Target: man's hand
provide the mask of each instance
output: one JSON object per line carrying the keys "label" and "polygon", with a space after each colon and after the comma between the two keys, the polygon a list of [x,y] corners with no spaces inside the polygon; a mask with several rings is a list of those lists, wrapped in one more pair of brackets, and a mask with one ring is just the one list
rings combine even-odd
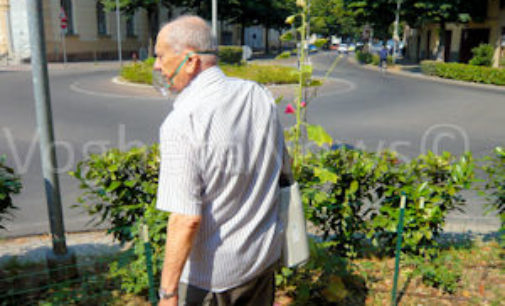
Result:
{"label": "man's hand", "polygon": [[159,301],[158,306],[178,306],[178,298],[179,297],[175,296],[169,299],[163,299]]}

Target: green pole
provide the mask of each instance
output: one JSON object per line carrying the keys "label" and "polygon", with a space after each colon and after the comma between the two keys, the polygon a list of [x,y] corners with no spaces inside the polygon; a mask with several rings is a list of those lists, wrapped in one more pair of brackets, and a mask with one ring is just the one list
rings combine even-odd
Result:
{"label": "green pole", "polygon": [[152,264],[152,253],[148,235],[148,226],[146,225],[142,225],[142,230],[144,243],[144,247],[146,260],[146,266],[148,277],[149,291],[149,300],[153,306],[155,306],[157,302],[156,293],[154,282],[154,278]]}
{"label": "green pole", "polygon": [[406,200],[406,195],[401,195],[400,213],[398,227],[397,231],[398,235],[397,240],[396,251],[395,266],[393,286],[392,294],[392,298],[391,305],[396,306],[397,304],[397,287],[399,272],[400,256],[401,252],[402,236],[404,224],[404,220]]}

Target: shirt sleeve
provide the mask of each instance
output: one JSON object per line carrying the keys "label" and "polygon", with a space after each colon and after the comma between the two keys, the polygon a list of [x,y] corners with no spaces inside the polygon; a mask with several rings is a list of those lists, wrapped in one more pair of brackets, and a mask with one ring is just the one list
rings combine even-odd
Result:
{"label": "shirt sleeve", "polygon": [[189,138],[177,131],[162,130],[160,133],[160,164],[159,181],[156,206],[159,210],[188,215],[202,215],[202,193],[203,185],[201,177],[199,151],[198,146],[191,142]]}

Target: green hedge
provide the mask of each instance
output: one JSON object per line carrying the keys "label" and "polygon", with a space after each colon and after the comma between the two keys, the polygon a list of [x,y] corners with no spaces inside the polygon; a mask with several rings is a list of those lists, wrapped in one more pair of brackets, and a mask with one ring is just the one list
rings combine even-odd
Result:
{"label": "green hedge", "polygon": [[221,63],[230,64],[241,64],[242,60],[242,47],[240,46],[219,46],[219,50],[218,57],[219,55],[219,60]]}
{"label": "green hedge", "polygon": [[[245,64],[241,65],[220,63],[219,66],[227,76],[240,78],[254,81],[261,84],[295,84],[299,82],[299,73],[296,68],[278,65],[265,65]],[[120,72],[121,77],[129,82],[145,84],[152,84],[152,70],[154,62],[152,58],[142,62],[140,62],[124,66]],[[318,86],[323,85],[321,81],[313,78],[310,82],[309,86]]]}
{"label": "green hedge", "polygon": [[447,63],[432,61],[423,61],[421,64],[421,68],[424,73],[428,75],[437,76],[444,78],[451,79],[481,83],[499,85],[505,85],[505,69],[494,68],[457,63]]}
{"label": "green hedge", "polygon": [[19,177],[15,173],[13,169],[5,165],[6,156],[0,156],[0,229],[4,229],[2,223],[11,212],[16,208],[13,203],[12,199],[12,195],[19,193],[22,187]]}
{"label": "green hedge", "polygon": [[[373,54],[368,52],[356,51],[355,55],[358,62],[365,64],[379,65],[380,61],[380,56],[377,54]],[[392,56],[387,56],[387,61],[388,65],[392,65],[393,61],[393,60]]]}

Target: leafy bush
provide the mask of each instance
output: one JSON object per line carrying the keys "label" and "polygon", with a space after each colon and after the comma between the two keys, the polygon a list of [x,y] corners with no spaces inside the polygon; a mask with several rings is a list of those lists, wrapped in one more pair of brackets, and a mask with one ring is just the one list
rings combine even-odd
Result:
{"label": "leafy bush", "polygon": [[160,276],[164,252],[167,222],[169,214],[160,211],[155,208],[159,169],[159,155],[158,144],[150,147],[134,148],[126,152],[122,152],[116,149],[111,150],[101,155],[91,155],[87,160],[79,162],[76,171],[69,173],[80,181],[80,188],[85,191],[77,200],[82,204],[75,207],[83,207],[89,214],[98,218],[98,223],[110,222],[109,232],[122,243],[132,241],[132,247],[130,251],[134,259],[130,261],[117,261],[111,264],[110,275],[121,279],[121,288],[127,292],[134,293],[146,292],[148,288],[144,241],[141,237],[142,226],[147,225],[152,249],[153,270],[156,277]]}
{"label": "leafy bush", "polygon": [[335,255],[332,251],[334,247],[332,242],[315,243],[312,239],[310,242],[310,259],[308,263],[303,266],[293,270],[284,267],[276,273],[275,279],[277,287],[281,293],[293,298],[293,305],[336,305],[364,305],[367,290],[365,281],[358,274],[353,268],[352,264],[346,259]]}
{"label": "leafy bush", "polygon": [[134,148],[127,152],[121,152],[117,148],[100,155],[93,154],[87,159],[78,163],[76,171],[69,174],[80,181],[80,187],[84,192],[78,199],[79,204],[73,207],[82,207],[89,215],[94,216],[97,223],[110,222],[108,232],[113,234],[116,239],[123,243],[133,239],[131,231],[132,226],[144,216],[147,208],[154,205],[157,190],[159,167],[159,156],[158,145],[154,145],[148,148]]}
{"label": "leafy bush", "polygon": [[429,286],[438,288],[447,293],[452,294],[456,292],[462,276],[462,264],[461,259],[456,256],[454,256],[450,253],[445,253],[428,262],[421,257],[409,258],[416,268],[413,274],[416,276],[421,275],[423,283]]}
{"label": "leafy bush", "polygon": [[241,46],[219,46],[219,51],[218,56],[221,63],[229,64],[233,64],[237,65],[241,64],[242,60],[242,53],[243,51]]}
{"label": "leafy bush", "polygon": [[275,59],[287,59],[291,57],[291,51],[285,51],[275,57]]}
{"label": "leafy bush", "polygon": [[[426,155],[422,155],[408,163],[398,165],[389,170],[382,178],[381,185],[377,190],[378,197],[382,199],[378,211],[371,217],[371,229],[368,234],[375,246],[385,246],[385,250],[392,252],[396,241],[399,212],[400,197],[403,193],[407,198],[404,223],[404,243],[403,252],[420,253],[426,255],[437,255],[436,249],[432,248],[437,245],[436,238],[442,233],[447,215],[454,210],[461,210],[466,201],[461,194],[461,191],[469,189],[474,181],[474,162],[470,152],[458,159],[445,151],[440,157],[430,152]],[[423,198],[425,203],[420,203]]]}
{"label": "leafy bush", "polygon": [[[474,174],[474,163],[470,153],[457,160],[448,153],[438,156],[431,153],[421,156],[407,163],[400,163],[395,152],[370,153],[342,148],[335,150],[322,150],[315,154],[310,153],[305,159],[301,174],[297,179],[300,183],[308,218],[323,235],[323,239],[335,242],[334,252],[341,256],[354,257],[369,244],[365,238],[369,238],[375,248],[389,252],[394,250],[399,213],[400,195],[405,194],[408,200],[405,216],[404,241],[404,251],[415,253],[423,253],[436,244],[435,238],[441,233],[448,213],[453,210],[458,209],[466,202],[460,194],[461,190],[470,188]],[[424,207],[420,207],[419,202],[421,198],[425,198]]]}
{"label": "leafy bush", "polygon": [[154,58],[149,58],[142,62],[137,62],[129,65],[125,65],[121,68],[120,72],[120,76],[124,79],[131,82],[147,84],[152,85],[152,77],[153,67],[155,60]]}
{"label": "leafy bush", "polygon": [[458,63],[445,63],[433,61],[423,61],[421,64],[421,68],[424,73],[430,75],[445,78],[466,81],[489,84],[501,85],[505,85],[505,70],[503,69],[469,65]]}
{"label": "leafy bush", "polygon": [[355,55],[358,62],[364,64],[368,64],[372,63],[373,59],[373,55],[372,54],[368,52],[356,51]]}
{"label": "leafy bush", "polygon": [[13,169],[5,165],[6,157],[4,156],[0,156],[0,230],[5,228],[2,224],[2,220],[9,219],[4,216],[11,214],[9,213],[16,208],[13,203],[12,199],[12,195],[19,193],[22,187],[19,177],[15,174]]}
{"label": "leafy bush", "polygon": [[[373,54],[372,59],[372,65],[378,66],[380,63],[380,56],[376,54]],[[389,55],[387,57],[387,63],[390,67],[393,63],[393,57]]]}
{"label": "leafy bush", "polygon": [[482,44],[472,49],[473,57],[470,61],[469,63],[470,65],[481,66],[491,67],[493,64],[494,50],[493,46],[492,46],[488,44]]}
{"label": "leafy bush", "polygon": [[[295,84],[299,82],[299,72],[295,68],[278,65],[261,65],[248,64],[244,65],[221,65],[221,68],[226,75],[230,77],[235,77],[254,81],[261,84]],[[317,80],[311,80],[310,86],[320,86],[321,82]]]}
{"label": "leafy bush", "polygon": [[369,205],[377,199],[377,189],[381,180],[393,166],[396,159],[393,153],[388,152],[381,155],[343,148],[335,150],[324,150],[314,155],[310,154],[306,159],[301,173],[301,177],[297,179],[302,187],[303,200],[307,207],[307,214],[308,218],[322,234],[324,240],[330,239],[335,242],[334,251],[338,256],[355,257],[361,246],[361,242],[368,231],[368,222],[375,210]]}
{"label": "leafy bush", "polygon": [[[495,148],[495,156],[486,158],[486,164],[482,167],[488,176],[488,179],[485,188],[489,193],[487,195],[488,207],[498,212],[501,222],[501,231],[505,238],[505,151],[502,147]],[[505,243],[505,239],[502,238],[502,243]]]}
{"label": "leafy bush", "polygon": [[[296,84],[299,80],[299,73],[297,69],[291,67],[276,65],[260,65],[248,64],[240,65],[220,64],[220,67],[227,76],[241,78],[251,80],[263,84]],[[130,82],[148,84],[152,84],[152,68],[155,60],[151,58],[146,61],[124,66],[120,73],[122,78]],[[312,79],[309,85],[312,86],[318,86],[322,85],[321,81]]]}

